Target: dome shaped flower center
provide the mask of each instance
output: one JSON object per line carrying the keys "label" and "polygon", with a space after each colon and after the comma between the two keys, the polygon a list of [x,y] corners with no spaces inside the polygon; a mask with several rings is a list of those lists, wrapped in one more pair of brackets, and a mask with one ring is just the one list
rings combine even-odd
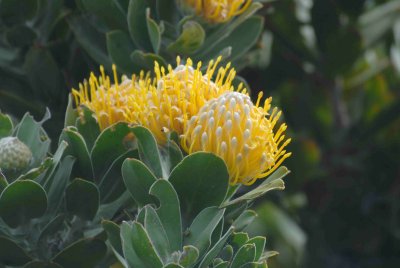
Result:
{"label": "dome shaped flower center", "polygon": [[283,133],[286,128],[285,124],[278,126],[276,125],[281,114],[275,107],[269,114],[271,98],[266,99],[262,107],[258,106],[262,96],[261,93],[255,106],[247,94],[236,92],[227,92],[218,97],[207,102],[199,111],[199,113],[191,118],[186,125],[181,141],[181,145],[189,154],[198,151],[212,152],[224,159],[227,165],[229,171],[231,184],[242,183],[248,185],[252,184],[257,179],[262,178],[268,175],[272,172],[282,163],[284,159],[290,156],[284,149],[291,139],[285,139]]}

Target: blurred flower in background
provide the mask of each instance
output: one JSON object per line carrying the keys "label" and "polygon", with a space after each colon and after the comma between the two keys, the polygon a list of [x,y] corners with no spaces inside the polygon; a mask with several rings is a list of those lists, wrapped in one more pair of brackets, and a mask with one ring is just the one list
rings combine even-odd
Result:
{"label": "blurred flower in background", "polygon": [[250,6],[251,0],[182,0],[187,4],[195,10],[196,14],[202,17],[206,20],[213,23],[222,23],[227,21],[240,14],[246,10]]}

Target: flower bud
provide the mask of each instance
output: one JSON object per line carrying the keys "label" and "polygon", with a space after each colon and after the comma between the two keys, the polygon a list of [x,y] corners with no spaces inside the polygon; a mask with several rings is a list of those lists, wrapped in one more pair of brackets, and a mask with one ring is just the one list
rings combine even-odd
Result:
{"label": "flower bud", "polygon": [[0,169],[6,170],[15,170],[17,171],[22,170],[29,166],[32,158],[32,154],[29,148],[22,142],[18,138],[14,137],[7,137],[0,139]]}

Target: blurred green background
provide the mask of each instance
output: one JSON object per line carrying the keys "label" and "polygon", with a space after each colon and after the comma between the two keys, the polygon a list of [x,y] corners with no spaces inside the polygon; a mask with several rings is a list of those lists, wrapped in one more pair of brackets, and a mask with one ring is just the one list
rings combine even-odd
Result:
{"label": "blurred green background", "polygon": [[[254,235],[267,235],[268,248],[279,251],[280,255],[272,259],[271,267],[341,267],[398,267],[400,263],[400,43],[400,0],[266,0],[263,8],[257,12],[264,20],[253,19],[253,23],[264,22],[264,29],[253,48],[241,58],[232,56],[235,65],[249,85],[254,96],[261,90],[273,97],[274,104],[283,109],[284,119],[289,124],[289,135],[294,139],[289,148],[294,154],[285,164],[293,171],[286,179],[286,191],[269,194],[254,205],[259,216],[247,231]],[[125,42],[125,24],[115,18],[121,17],[124,22],[129,0],[99,0],[94,6],[90,0],[0,0],[0,109],[19,118],[28,110],[39,119],[48,106],[54,116],[45,126],[51,136],[56,137],[62,127],[68,92],[101,64],[109,69],[112,61],[120,60],[119,69],[126,72],[148,66],[148,62],[154,55],[138,53],[135,58],[142,62],[137,66],[126,65],[115,51],[131,51],[138,45]],[[250,42],[239,45],[250,47],[255,42]],[[162,56],[170,63],[170,53]],[[173,25],[174,17],[164,18]],[[111,36],[109,30],[121,30]]]}

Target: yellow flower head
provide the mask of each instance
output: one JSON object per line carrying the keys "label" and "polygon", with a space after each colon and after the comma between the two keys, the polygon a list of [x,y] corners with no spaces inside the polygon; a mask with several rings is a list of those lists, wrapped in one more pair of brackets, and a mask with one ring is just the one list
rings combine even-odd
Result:
{"label": "yellow flower head", "polygon": [[247,94],[240,92],[227,92],[215,99],[210,100],[200,109],[198,114],[192,117],[188,122],[181,140],[181,145],[189,154],[198,151],[202,151],[211,152],[221,157],[227,165],[229,171],[231,184],[241,183],[247,185],[254,183],[257,179],[265,177],[275,170],[292,153],[287,153],[284,149],[290,141],[283,134],[287,127],[285,124],[276,126],[281,113],[276,107],[270,112],[271,104],[271,98],[266,99],[262,108],[259,104],[263,93],[260,93],[256,104],[254,105]]}
{"label": "yellow flower head", "polygon": [[214,61],[210,61],[205,72],[201,71],[202,63],[197,63],[194,69],[192,59],[187,59],[184,66],[178,56],[177,61],[177,66],[174,70],[171,65],[166,69],[155,63],[154,78],[141,72],[139,77],[133,75],[131,79],[123,78],[122,83],[118,83],[115,67],[113,65],[115,84],[111,84],[109,77],[104,74],[104,70],[101,66],[101,77],[97,78],[92,73],[88,82],[80,85],[80,89],[72,91],[77,106],[84,105],[92,110],[102,130],[114,123],[121,121],[144,126],[151,130],[158,142],[162,144],[166,142],[168,134],[173,131],[179,135],[183,134],[184,124],[192,115],[197,114],[200,108],[209,100],[217,97],[223,93],[232,90],[232,81],[236,74],[229,63],[224,67],[218,67],[221,57]]}
{"label": "yellow flower head", "polygon": [[213,23],[222,23],[226,22],[245,11],[249,6],[251,4],[251,0],[185,0],[186,3],[194,9],[198,16],[202,16],[206,20]]}
{"label": "yellow flower head", "polygon": [[[89,81],[85,81],[84,83],[79,85],[79,90],[72,89],[72,94],[79,111],[80,105],[84,105],[91,110],[96,118],[101,129],[103,129],[117,122],[126,121],[127,115],[131,113],[131,108],[129,105],[129,97],[137,92],[137,82],[135,77],[131,80],[124,76],[121,83],[119,85],[115,65],[113,65],[114,76],[115,84],[111,84],[110,77],[105,75],[103,66],[100,67],[101,75],[98,79],[92,72],[90,75]],[[141,80],[145,80],[143,72],[141,75]]]}
{"label": "yellow flower head", "polygon": [[136,94],[130,96],[129,103],[133,107],[136,114],[129,121],[137,120],[142,125],[150,129],[155,137],[161,144],[165,142],[167,138],[167,134],[173,131],[180,135],[183,133],[184,123],[199,111],[202,106],[209,100],[217,97],[223,93],[232,90],[231,84],[236,74],[234,70],[230,68],[230,64],[217,68],[221,58],[209,63],[205,73],[201,72],[202,62],[197,63],[196,68],[193,67],[193,62],[188,58],[186,64],[182,65],[178,56],[177,61],[177,66],[174,70],[170,65],[166,70],[156,63],[154,70],[156,76],[153,83],[149,86],[143,85],[139,82],[139,87]]}

